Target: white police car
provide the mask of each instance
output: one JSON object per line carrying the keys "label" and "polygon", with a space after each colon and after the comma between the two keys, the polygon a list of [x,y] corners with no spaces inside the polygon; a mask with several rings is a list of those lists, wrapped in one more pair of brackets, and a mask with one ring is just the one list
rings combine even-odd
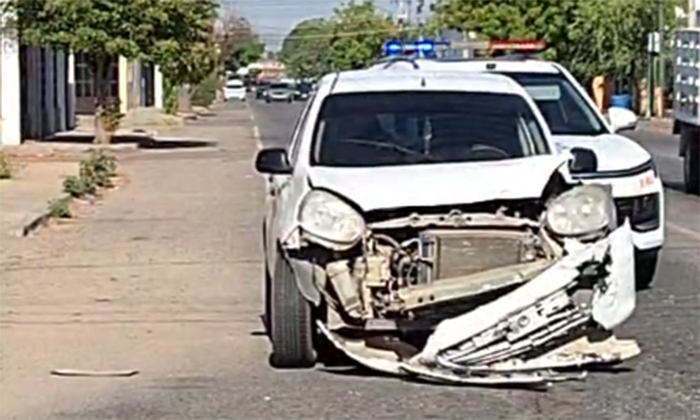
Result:
{"label": "white police car", "polygon": [[634,248],[629,221],[617,224],[610,186],[580,185],[571,174],[592,171],[590,154],[574,151],[575,161],[557,151],[544,118],[524,88],[508,77],[494,74],[421,70],[411,61],[408,68],[392,60],[379,69],[344,72],[324,77],[300,116],[289,149],[261,149],[256,159],[256,169],[267,177],[267,196],[263,230],[265,261],[265,321],[273,347],[272,363],[280,368],[310,366],[323,359],[329,344],[366,367],[392,374],[468,384],[543,384],[572,377],[551,369],[620,362],[640,353],[633,340],[617,340],[610,332],[627,319],[635,308]]}
{"label": "white police car", "polygon": [[664,242],[664,199],[662,182],[649,152],[632,140],[618,133],[635,128],[637,119],[633,112],[626,109],[611,107],[605,116],[599,111],[586,91],[564,67],[557,63],[532,59],[485,59],[445,61],[429,60],[419,60],[419,65],[424,69],[497,73],[508,76],[524,87],[537,104],[548,125],[557,148],[561,151],[582,148],[594,150],[597,169],[593,172],[576,174],[576,178],[585,183],[603,183],[611,185],[619,220],[629,217],[632,225],[636,254],[638,288],[647,288],[653,280],[660,251]]}

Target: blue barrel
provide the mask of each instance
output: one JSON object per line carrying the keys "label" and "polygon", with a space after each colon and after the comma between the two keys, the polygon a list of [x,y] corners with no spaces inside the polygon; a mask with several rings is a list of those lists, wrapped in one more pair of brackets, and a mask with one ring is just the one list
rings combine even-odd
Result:
{"label": "blue barrel", "polygon": [[616,107],[628,109],[632,109],[632,99],[630,94],[621,94],[617,95],[612,95],[610,101],[610,107]]}

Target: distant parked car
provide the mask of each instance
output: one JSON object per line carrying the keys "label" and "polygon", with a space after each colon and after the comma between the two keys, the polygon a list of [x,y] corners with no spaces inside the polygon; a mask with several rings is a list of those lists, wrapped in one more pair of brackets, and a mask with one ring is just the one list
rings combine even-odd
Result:
{"label": "distant parked car", "polygon": [[296,88],[294,94],[294,99],[297,100],[303,101],[308,99],[311,93],[311,85],[308,83],[304,82],[296,84]]}
{"label": "distant parked car", "polygon": [[255,94],[255,98],[261,100],[266,98],[267,92],[269,88],[269,83],[265,82],[260,82],[256,85]]}
{"label": "distant parked car", "polygon": [[230,101],[234,100],[241,101],[245,101],[246,97],[246,89],[242,81],[237,79],[232,79],[227,81],[226,86],[224,92],[224,97],[226,101]]}
{"label": "distant parked car", "polygon": [[274,83],[270,85],[270,86],[266,96],[265,97],[265,102],[286,102],[291,103],[294,99],[294,91],[293,87],[286,83]]}

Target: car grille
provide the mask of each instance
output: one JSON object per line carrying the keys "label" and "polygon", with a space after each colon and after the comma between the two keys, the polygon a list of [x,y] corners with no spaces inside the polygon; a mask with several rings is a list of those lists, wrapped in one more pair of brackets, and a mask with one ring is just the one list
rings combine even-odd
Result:
{"label": "car grille", "polygon": [[625,219],[629,219],[632,229],[638,232],[644,232],[657,229],[660,225],[660,198],[658,193],[632,197],[619,198],[615,199],[616,212],[618,224],[622,224]]}
{"label": "car grille", "polygon": [[419,277],[421,282],[425,283],[437,280],[468,275],[496,268],[517,264],[528,261],[528,255],[533,243],[529,234],[522,232],[517,232],[470,230],[429,230],[420,233],[421,251],[421,256],[425,259],[432,261],[431,268],[425,268]]}

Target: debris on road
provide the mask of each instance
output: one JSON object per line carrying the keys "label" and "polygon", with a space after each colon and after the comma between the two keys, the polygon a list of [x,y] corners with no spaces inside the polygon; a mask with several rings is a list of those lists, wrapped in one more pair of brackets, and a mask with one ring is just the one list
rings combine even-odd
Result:
{"label": "debris on road", "polygon": [[55,376],[70,377],[131,377],[141,373],[137,370],[129,370],[107,371],[78,370],[78,369],[56,369],[51,371],[51,374]]}

